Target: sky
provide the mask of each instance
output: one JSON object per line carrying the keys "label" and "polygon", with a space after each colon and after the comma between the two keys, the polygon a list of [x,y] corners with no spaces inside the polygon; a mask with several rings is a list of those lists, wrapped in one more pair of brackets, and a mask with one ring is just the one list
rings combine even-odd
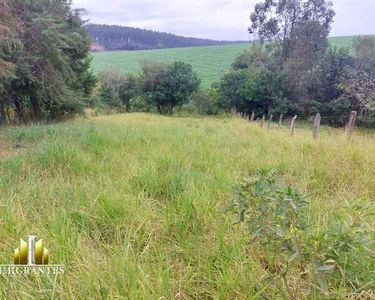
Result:
{"label": "sky", "polygon": [[[255,4],[261,0],[73,0],[73,5],[77,8],[85,8],[88,12],[87,19],[94,23],[129,26],[174,33],[180,35],[192,37],[208,38],[218,40],[250,40],[247,29],[250,25],[249,17]],[[330,36],[337,36],[375,34],[375,0],[332,0],[336,14],[335,20]]]}

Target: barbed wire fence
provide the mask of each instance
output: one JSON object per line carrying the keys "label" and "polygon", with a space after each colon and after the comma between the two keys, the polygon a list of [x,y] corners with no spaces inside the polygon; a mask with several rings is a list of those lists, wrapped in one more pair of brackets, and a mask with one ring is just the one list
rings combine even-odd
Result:
{"label": "barbed wire fence", "polygon": [[[287,121],[290,122],[290,135],[294,137],[296,126],[297,120],[301,120],[305,121],[312,122],[312,135],[313,139],[317,139],[319,136],[320,128],[322,121],[327,122],[333,121],[337,121],[339,117],[331,116],[322,116],[319,112],[313,116],[307,117],[299,117],[296,115],[291,118],[284,118],[283,114],[279,115],[278,121],[276,129],[279,130],[283,127],[283,122]],[[256,116],[255,111],[250,114],[238,112],[237,111],[236,116],[245,120],[250,123],[259,123],[261,128],[266,126],[267,130],[271,130],[274,119],[275,119],[273,114],[268,115],[270,116],[263,115],[260,117]],[[358,112],[353,110],[350,113],[345,126],[345,133],[348,139],[352,137],[354,133],[355,127],[358,121]],[[375,121],[375,117],[370,118],[366,118],[360,120],[364,123],[367,122],[370,124]]]}

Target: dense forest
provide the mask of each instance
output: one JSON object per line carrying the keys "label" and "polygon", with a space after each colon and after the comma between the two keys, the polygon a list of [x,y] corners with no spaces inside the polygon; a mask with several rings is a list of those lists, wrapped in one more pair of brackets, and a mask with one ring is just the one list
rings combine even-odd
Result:
{"label": "dense forest", "polygon": [[244,41],[217,41],[213,40],[179,36],[174,34],[136,28],[113,25],[88,24],[86,27],[94,42],[105,48],[107,50],[144,50],[183,47],[207,46],[239,43],[244,43]]}

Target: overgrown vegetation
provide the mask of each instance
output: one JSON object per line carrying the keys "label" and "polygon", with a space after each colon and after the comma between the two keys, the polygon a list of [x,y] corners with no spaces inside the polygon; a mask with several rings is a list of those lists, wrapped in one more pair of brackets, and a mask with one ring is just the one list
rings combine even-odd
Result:
{"label": "overgrown vegetation", "polygon": [[1,0],[0,5],[1,11],[0,22],[0,123],[23,122],[31,120],[58,119],[67,114],[81,113],[97,81],[90,70],[91,60],[89,56],[90,44],[90,38],[83,25],[79,10],[72,9],[70,1],[60,0],[56,1],[42,0],[29,1],[19,0]]}
{"label": "overgrown vegetation", "polygon": [[[303,117],[308,117],[312,114],[320,112],[324,115],[337,117],[331,119],[331,123],[343,125],[342,120],[346,118],[350,110],[356,110],[360,112],[360,116],[370,124],[375,120],[375,98],[374,89],[375,75],[373,71],[375,67],[375,37],[360,37],[356,39],[353,48],[352,55],[348,48],[329,47],[328,37],[335,13],[331,2],[324,0],[289,0],[285,1],[273,0],[257,3],[251,17],[252,24],[248,31],[259,39],[259,43],[253,44],[252,50],[241,53],[232,64],[233,71],[221,79],[221,91],[229,96],[220,97],[224,106],[231,106],[243,112],[249,113],[255,111],[257,115],[271,114],[275,111],[291,115],[297,114]],[[255,77],[259,83],[259,87],[255,101],[253,95]],[[265,72],[269,72],[268,78],[263,80]],[[278,79],[279,75],[283,80]]]}
{"label": "overgrown vegetation", "polygon": [[165,63],[158,63],[150,61],[142,61],[142,73],[138,76],[121,74],[118,69],[103,71],[99,74],[101,83],[100,96],[102,104],[107,106],[125,111],[129,109],[137,111],[148,111],[152,106],[158,113],[166,115],[172,115],[174,108],[189,102],[191,95],[199,90],[200,81],[190,65],[183,62]]}
{"label": "overgrown vegetation", "polygon": [[301,299],[302,297],[317,298],[319,294],[327,296],[338,291],[355,292],[368,284],[367,279],[361,276],[361,269],[366,267],[367,262],[375,260],[375,232],[371,227],[371,219],[375,214],[375,206],[369,199],[351,200],[346,206],[340,205],[343,214],[332,216],[324,227],[317,229],[315,221],[309,217],[309,203],[306,195],[289,186],[283,186],[278,183],[275,174],[271,171],[264,170],[256,172],[237,187],[236,200],[233,206],[238,215],[238,222],[245,222],[249,233],[251,242],[259,245],[261,249],[258,258],[268,275],[255,288],[267,295],[267,290],[280,289],[282,298],[295,299]]}
{"label": "overgrown vegetation", "polygon": [[[334,249],[342,249],[334,244],[335,240],[352,243],[344,238],[357,218],[356,214],[345,208],[345,203],[356,205],[355,199],[368,198],[372,204],[375,196],[374,173],[375,158],[373,151],[375,144],[374,133],[357,132],[349,143],[342,130],[322,126],[318,141],[312,140],[310,128],[304,130],[297,121],[296,137],[290,138],[287,123],[281,131],[261,129],[242,120],[229,117],[172,117],[134,113],[49,125],[38,125],[15,127],[0,131],[0,240],[0,260],[2,264],[12,263],[14,250],[22,237],[32,232],[42,237],[50,253],[51,263],[66,265],[66,275],[58,277],[0,277],[0,299],[26,298],[35,299],[99,299],[106,298],[151,299],[160,298],[203,299],[263,299],[283,299],[283,281],[264,281],[271,275],[280,275],[282,264],[259,244],[249,243],[250,237],[240,225],[233,226],[233,215],[225,211],[233,194],[232,187],[257,169],[274,169],[280,176],[280,184],[298,189],[299,193],[311,195],[308,207],[296,215],[310,226],[313,235],[328,231],[329,241],[324,235],[317,241],[323,244],[322,249],[331,248],[332,257],[327,258],[337,260],[332,275],[325,274],[331,297],[337,299],[374,298],[374,259],[365,259],[360,250],[353,261],[350,255],[335,256]],[[300,286],[297,281],[306,282],[307,278],[301,278],[300,257],[291,263],[288,279],[290,288]],[[307,277],[317,284],[315,299],[323,299],[312,268]],[[368,220],[368,228],[364,218],[359,218],[366,231],[375,229],[374,217]],[[341,276],[339,266],[344,266],[345,281]],[[21,144],[24,148],[16,149],[15,144]],[[350,284],[356,276],[355,288]],[[294,212],[294,208],[288,206],[289,212]],[[283,249],[282,255],[289,257]]]}

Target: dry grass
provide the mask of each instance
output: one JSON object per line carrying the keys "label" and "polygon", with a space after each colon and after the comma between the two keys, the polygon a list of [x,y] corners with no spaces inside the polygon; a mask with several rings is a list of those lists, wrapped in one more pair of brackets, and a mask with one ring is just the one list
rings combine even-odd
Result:
{"label": "dry grass", "polygon": [[[43,237],[50,251],[52,263],[64,263],[67,267],[67,273],[59,278],[0,278],[1,299],[52,299],[86,299],[261,299],[254,288],[265,273],[257,258],[258,250],[249,244],[241,229],[232,226],[233,218],[225,210],[233,194],[231,188],[245,176],[256,169],[272,168],[281,174],[284,181],[308,193],[313,192],[311,217],[317,226],[324,227],[328,218],[348,200],[365,196],[375,200],[375,139],[368,135],[357,134],[349,143],[341,131],[324,127],[319,140],[313,141],[309,130],[298,128],[295,138],[290,137],[287,129],[268,131],[234,118],[173,118],[142,114],[127,114],[71,122],[55,125],[12,128],[0,133],[1,144],[0,165],[0,203],[2,212],[0,256],[1,263],[10,263],[19,238],[31,233]],[[11,146],[17,140],[31,146],[17,157]],[[369,263],[368,269],[362,271],[370,283],[373,279],[373,264]],[[339,291],[343,297],[347,291]]]}

